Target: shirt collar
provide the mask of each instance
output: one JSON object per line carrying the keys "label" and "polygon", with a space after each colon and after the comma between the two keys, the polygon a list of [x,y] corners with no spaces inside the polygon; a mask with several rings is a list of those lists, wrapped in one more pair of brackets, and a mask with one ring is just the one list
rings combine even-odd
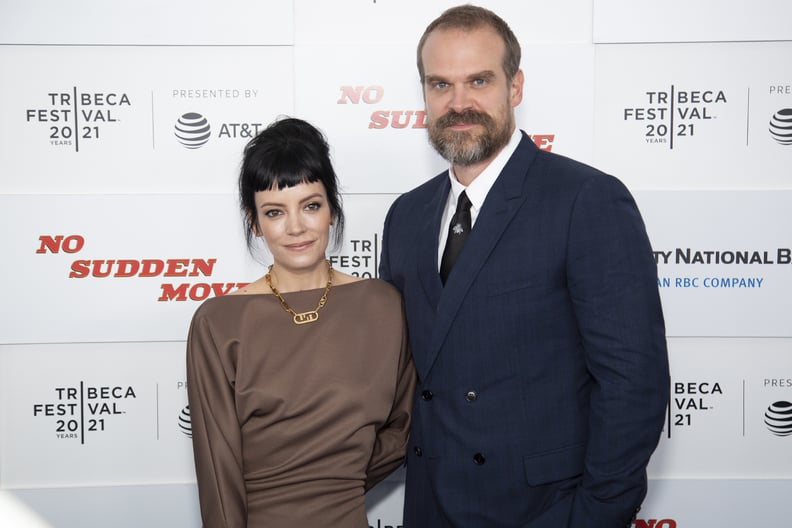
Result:
{"label": "shirt collar", "polygon": [[488,193],[494,184],[497,178],[512,155],[516,150],[522,138],[522,131],[516,127],[508,143],[498,154],[486,168],[466,187],[459,182],[454,174],[453,167],[449,167],[449,177],[451,185],[451,192],[454,198],[455,204],[460,194],[465,190],[473,209],[476,213],[481,208]]}

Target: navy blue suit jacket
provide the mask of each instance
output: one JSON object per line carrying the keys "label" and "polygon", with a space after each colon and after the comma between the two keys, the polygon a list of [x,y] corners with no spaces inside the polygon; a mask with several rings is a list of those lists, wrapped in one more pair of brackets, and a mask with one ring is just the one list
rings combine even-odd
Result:
{"label": "navy blue suit jacket", "polygon": [[487,196],[460,257],[443,288],[438,272],[437,255],[441,216],[450,187],[446,172],[400,197],[392,205],[385,221],[380,276],[400,289],[404,297],[413,356],[419,376],[407,462],[404,523],[406,528],[479,527],[627,527],[646,494],[646,465],[657,444],[664,423],[669,381],[664,324],[658,293],[656,267],[642,219],[628,190],[616,179],[581,163],[541,150],[523,132],[523,138]]}

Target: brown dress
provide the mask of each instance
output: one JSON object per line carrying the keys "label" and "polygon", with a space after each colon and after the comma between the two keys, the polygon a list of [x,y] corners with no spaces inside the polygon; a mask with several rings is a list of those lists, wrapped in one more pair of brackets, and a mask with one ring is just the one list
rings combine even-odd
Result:
{"label": "brown dress", "polygon": [[[367,528],[364,493],[402,463],[408,434],[415,373],[409,352],[401,297],[392,286],[376,278],[333,287],[317,322],[297,326],[272,294],[232,295],[207,299],[194,314],[187,346],[187,376],[195,461],[202,518],[205,527],[297,528]],[[323,289],[282,294],[296,312],[314,310]]]}

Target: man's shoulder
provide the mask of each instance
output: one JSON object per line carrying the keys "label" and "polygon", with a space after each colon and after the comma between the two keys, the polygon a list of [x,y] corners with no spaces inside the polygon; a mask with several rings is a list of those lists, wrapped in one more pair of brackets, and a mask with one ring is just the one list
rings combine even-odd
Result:
{"label": "man's shoulder", "polygon": [[431,194],[437,191],[439,187],[441,187],[448,182],[449,175],[448,170],[446,170],[428,180],[422,184],[403,194],[403,196],[411,196],[425,197],[427,194]]}
{"label": "man's shoulder", "polygon": [[402,206],[407,205],[424,205],[445,186],[450,187],[450,183],[448,183],[448,171],[444,171],[420,185],[400,195],[393,204]]}
{"label": "man's shoulder", "polygon": [[545,151],[539,151],[536,161],[539,176],[558,184],[568,184],[574,187],[585,186],[605,187],[609,188],[614,186],[619,187],[624,185],[619,178],[607,173],[600,169],[586,163],[557,153]]}
{"label": "man's shoulder", "polygon": [[574,159],[558,153],[540,150],[537,156],[537,160],[556,171],[563,171],[579,175],[585,177],[604,175],[604,172],[597,168],[584,162]]}

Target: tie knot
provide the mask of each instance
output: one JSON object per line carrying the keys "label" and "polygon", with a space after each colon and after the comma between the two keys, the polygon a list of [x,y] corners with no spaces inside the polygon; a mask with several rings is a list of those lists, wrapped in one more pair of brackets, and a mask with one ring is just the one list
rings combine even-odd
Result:
{"label": "tie knot", "polygon": [[456,211],[458,212],[465,211],[469,211],[472,205],[469,199],[466,194],[466,191],[463,191],[458,198]]}

